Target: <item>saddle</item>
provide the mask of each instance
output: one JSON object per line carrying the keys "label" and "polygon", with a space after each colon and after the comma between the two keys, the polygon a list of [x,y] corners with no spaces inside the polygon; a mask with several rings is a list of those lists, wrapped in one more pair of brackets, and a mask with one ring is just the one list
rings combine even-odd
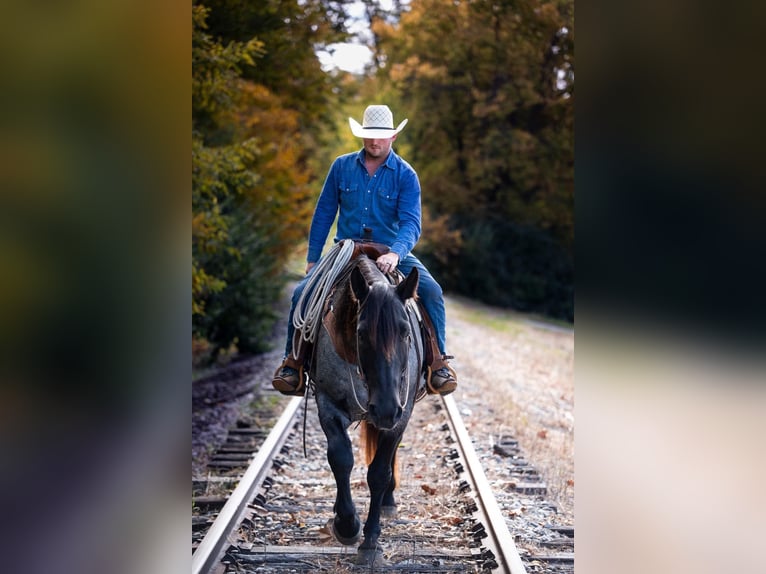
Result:
{"label": "saddle", "polygon": [[[333,304],[334,297],[338,287],[349,275],[352,267],[350,264],[335,280],[330,294],[323,303],[322,323],[330,337],[337,354],[348,363],[357,364],[356,347],[348,343],[353,338],[343,335],[342,326],[338,324]],[[436,336],[431,320],[425,308],[419,300],[411,300],[407,303],[413,311],[417,321],[423,343],[424,354],[422,368],[422,374],[429,380],[431,371],[440,368],[437,364],[441,361],[441,355],[438,348]],[[301,333],[296,332],[294,349],[297,349],[297,356],[289,355],[286,364],[301,372],[301,381],[303,378],[303,372],[308,372],[311,379],[314,369],[314,346],[301,337]],[[373,260],[390,251],[389,247],[383,244],[367,241],[354,241],[351,262],[363,253]],[[393,285],[398,285],[405,277],[400,271],[396,270],[385,275]]]}
{"label": "saddle", "polygon": [[390,248],[386,245],[369,241],[354,241],[354,247],[351,258],[356,259],[360,254],[365,254],[374,261],[379,257],[390,252]]}

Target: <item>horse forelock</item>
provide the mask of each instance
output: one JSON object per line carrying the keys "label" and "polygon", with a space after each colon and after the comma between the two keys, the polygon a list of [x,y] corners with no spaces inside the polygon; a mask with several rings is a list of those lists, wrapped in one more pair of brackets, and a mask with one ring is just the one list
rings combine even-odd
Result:
{"label": "horse forelock", "polygon": [[364,314],[371,347],[381,353],[390,361],[392,357],[397,339],[397,324],[396,315],[391,308],[391,304],[397,304],[398,300],[390,287],[384,284],[374,284],[371,288],[370,294],[365,305]]}

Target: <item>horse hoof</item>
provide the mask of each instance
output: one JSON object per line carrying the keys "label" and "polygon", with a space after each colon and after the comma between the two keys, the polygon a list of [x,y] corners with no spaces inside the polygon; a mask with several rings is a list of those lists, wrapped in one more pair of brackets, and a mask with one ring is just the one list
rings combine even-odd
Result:
{"label": "horse hoof", "polygon": [[397,508],[394,504],[394,506],[381,506],[381,515],[386,518],[395,518],[397,515]]}
{"label": "horse hoof", "polygon": [[355,516],[355,521],[357,528],[356,532],[352,536],[348,537],[341,535],[336,527],[335,518],[329,518],[328,525],[337,541],[344,545],[354,545],[361,539],[362,529],[362,524]]}
{"label": "horse hoof", "polygon": [[382,567],[387,565],[390,563],[384,558],[383,551],[380,547],[373,549],[364,549],[360,547],[357,553],[356,565],[360,565],[372,567]]}

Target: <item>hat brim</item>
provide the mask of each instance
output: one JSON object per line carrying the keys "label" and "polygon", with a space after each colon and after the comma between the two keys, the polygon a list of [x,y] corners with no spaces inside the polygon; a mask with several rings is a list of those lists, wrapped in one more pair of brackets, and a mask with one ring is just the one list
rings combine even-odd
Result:
{"label": "hat brim", "polygon": [[387,139],[396,135],[404,128],[408,121],[408,119],[404,119],[395,129],[365,128],[355,120],[349,117],[349,122],[351,130],[354,136],[367,139]]}

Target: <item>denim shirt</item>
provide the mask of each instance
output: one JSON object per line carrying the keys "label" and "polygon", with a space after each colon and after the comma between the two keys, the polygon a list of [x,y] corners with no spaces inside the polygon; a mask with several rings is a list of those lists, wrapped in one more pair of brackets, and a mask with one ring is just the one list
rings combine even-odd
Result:
{"label": "denim shirt", "polygon": [[363,149],[358,152],[342,155],[334,161],[329,171],[315,209],[310,231],[307,260],[310,264],[318,260],[337,213],[339,215],[335,240],[364,238],[364,227],[372,228],[371,240],[387,245],[402,261],[410,252],[419,239],[421,231],[421,189],[417,174],[411,166],[391,149],[387,158],[372,177],[368,175],[364,162],[365,153]]}

